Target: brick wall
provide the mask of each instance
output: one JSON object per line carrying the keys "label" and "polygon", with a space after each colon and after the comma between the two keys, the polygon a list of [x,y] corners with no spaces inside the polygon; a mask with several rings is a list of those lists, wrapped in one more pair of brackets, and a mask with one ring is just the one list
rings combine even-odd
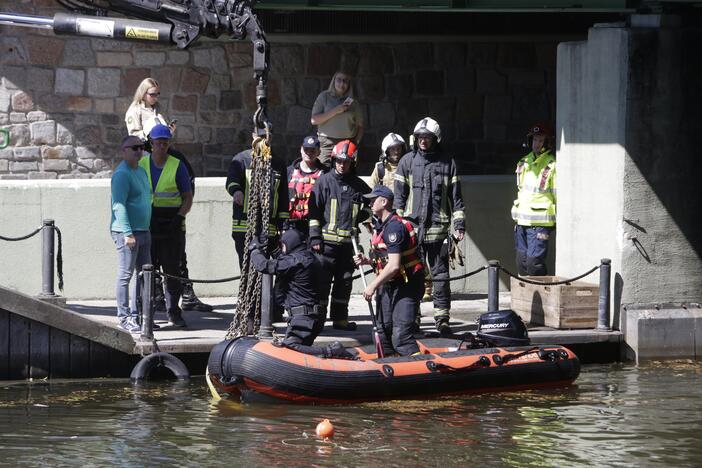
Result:
{"label": "brick wall", "polygon": [[[149,75],[161,83],[161,100],[166,116],[179,119],[175,145],[189,157],[200,176],[225,175],[231,156],[248,145],[255,97],[250,43],[200,40],[186,51],[159,45],[55,35],[48,31],[0,26],[0,127],[9,130],[11,144],[0,152],[0,178],[67,178],[108,177],[118,160],[117,145],[126,131],[124,115],[137,84]],[[361,149],[361,173],[368,173],[379,152],[379,143],[389,130],[407,135],[419,119],[430,115],[441,123],[446,148],[454,153],[463,174],[509,173],[520,154],[526,128],[536,120],[555,120],[555,68],[557,39],[488,38],[447,41],[436,38],[421,42],[360,38],[355,42],[332,42],[307,36],[294,40],[272,37],[271,66],[269,85],[269,114],[275,127],[274,154],[290,160],[296,156],[303,136],[315,131],[309,122],[311,106],[319,92],[326,88],[333,72],[340,67],[356,75],[356,94],[366,115],[366,133]],[[12,2],[2,0],[0,10],[46,15],[58,11],[49,0]]]}

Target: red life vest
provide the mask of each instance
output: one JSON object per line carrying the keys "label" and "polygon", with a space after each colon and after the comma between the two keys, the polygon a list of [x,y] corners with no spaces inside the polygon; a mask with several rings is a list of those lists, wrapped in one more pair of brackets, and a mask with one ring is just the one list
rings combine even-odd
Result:
{"label": "red life vest", "polygon": [[322,167],[311,174],[304,174],[298,165],[293,171],[288,185],[290,196],[289,212],[291,220],[307,219],[309,212],[309,200],[312,191],[317,180],[322,174]]}
{"label": "red life vest", "polygon": [[[423,270],[423,264],[416,251],[418,243],[416,234],[410,222],[393,213],[390,218],[398,220],[403,224],[409,236],[409,240],[407,249],[401,252],[401,263],[400,270],[396,276],[391,279],[391,281],[401,277],[406,282],[408,279],[408,274],[415,274]],[[383,229],[379,232],[374,232],[371,241],[371,250],[370,255],[374,268],[378,274],[387,263],[388,257],[387,246],[383,239]]]}

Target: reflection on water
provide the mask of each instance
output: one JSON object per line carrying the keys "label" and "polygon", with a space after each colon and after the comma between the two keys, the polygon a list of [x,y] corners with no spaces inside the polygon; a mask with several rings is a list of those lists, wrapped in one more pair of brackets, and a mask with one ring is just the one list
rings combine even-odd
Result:
{"label": "reflection on water", "polygon": [[[383,402],[333,407],[305,407],[286,405],[243,405],[229,400],[211,401],[203,380],[197,379],[186,384],[168,383],[132,387],[127,380],[103,380],[0,384],[0,464],[23,465],[99,465],[140,466],[169,465],[210,466],[234,463],[250,466],[302,465],[309,466],[397,466],[479,464],[491,466],[562,466],[645,465],[694,466],[702,459],[702,392],[702,364],[693,362],[666,362],[637,367],[628,365],[584,366],[577,386],[561,389],[481,395],[428,401]],[[321,418],[329,418],[337,427],[334,440],[320,441],[314,434],[315,426]]]}

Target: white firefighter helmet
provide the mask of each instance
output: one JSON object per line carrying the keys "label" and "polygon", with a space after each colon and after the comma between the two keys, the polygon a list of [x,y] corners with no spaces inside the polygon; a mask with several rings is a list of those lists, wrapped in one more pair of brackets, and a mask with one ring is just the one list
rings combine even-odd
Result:
{"label": "white firefighter helmet", "polygon": [[425,118],[419,121],[416,125],[413,132],[415,136],[422,134],[430,134],[436,137],[437,142],[441,142],[441,130],[439,124],[433,119],[429,117],[425,117]]}
{"label": "white firefighter helmet", "polygon": [[385,154],[389,148],[398,145],[402,145],[406,146],[405,140],[398,134],[394,133],[390,133],[386,135],[382,141],[381,146],[382,152]]}

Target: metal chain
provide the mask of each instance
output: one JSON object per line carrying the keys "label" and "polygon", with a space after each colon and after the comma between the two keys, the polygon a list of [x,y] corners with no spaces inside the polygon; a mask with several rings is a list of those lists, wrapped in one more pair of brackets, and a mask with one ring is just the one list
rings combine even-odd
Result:
{"label": "metal chain", "polygon": [[271,206],[270,202],[273,173],[271,163],[271,150],[267,138],[256,138],[252,145],[252,157],[250,190],[248,196],[247,230],[245,236],[245,247],[242,265],[236,311],[226,335],[224,339],[231,339],[239,336],[252,335],[258,332],[261,320],[262,274],[255,269],[251,261],[248,246],[252,240],[260,234],[264,228],[267,232],[271,216]]}

